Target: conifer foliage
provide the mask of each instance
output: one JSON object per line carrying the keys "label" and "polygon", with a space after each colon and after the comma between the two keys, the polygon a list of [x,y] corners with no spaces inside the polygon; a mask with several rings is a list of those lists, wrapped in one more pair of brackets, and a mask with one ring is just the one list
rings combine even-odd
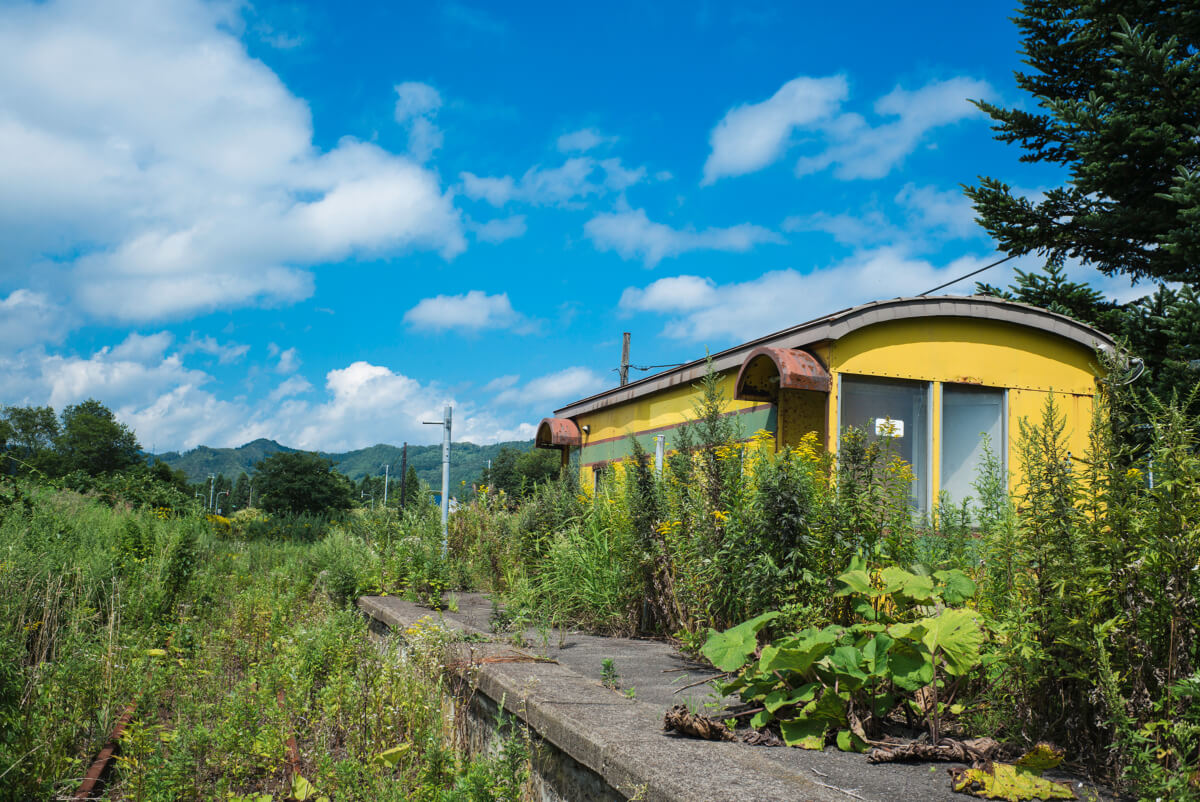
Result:
{"label": "conifer foliage", "polygon": [[1049,190],[1041,201],[1018,196],[1002,181],[985,177],[967,191],[985,228],[1008,254],[1039,253],[1055,266],[1072,257],[1094,266],[1108,275],[1124,274],[1133,279],[1200,282],[1200,11],[1194,2],[1142,0],[1025,0],[1015,21],[1024,36],[1023,55],[1031,70],[1016,74],[1017,85],[1036,101],[1037,109],[1004,108],[983,101],[976,104],[995,120],[996,139],[1023,147],[1021,161],[1059,164],[1068,171],[1067,185]]}

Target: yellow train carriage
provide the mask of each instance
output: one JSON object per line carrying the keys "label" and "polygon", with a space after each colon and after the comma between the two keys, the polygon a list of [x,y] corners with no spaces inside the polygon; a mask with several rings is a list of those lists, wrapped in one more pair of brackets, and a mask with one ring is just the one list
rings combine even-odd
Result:
{"label": "yellow train carriage", "polygon": [[[1012,456],[1021,418],[1037,418],[1049,394],[1054,394],[1066,419],[1070,446],[1075,454],[1084,451],[1100,367],[1096,351],[1115,347],[1110,337],[1070,318],[1035,307],[993,298],[938,296],[878,301],[838,312],[717,353],[711,358],[733,415],[746,438],[763,429],[773,434],[778,448],[794,445],[812,431],[829,451],[836,451],[840,432],[849,425],[865,428],[869,436],[888,436],[914,471],[913,502],[918,509],[928,510],[943,491],[958,500],[970,495],[987,440],[1016,484],[1021,479]],[[570,453],[579,453],[582,480],[589,483],[609,463],[629,455],[631,434],[652,454],[656,436],[663,436],[668,450],[679,427],[691,418],[706,364],[703,358],[569,404],[539,425],[536,446],[563,449],[564,465]]]}

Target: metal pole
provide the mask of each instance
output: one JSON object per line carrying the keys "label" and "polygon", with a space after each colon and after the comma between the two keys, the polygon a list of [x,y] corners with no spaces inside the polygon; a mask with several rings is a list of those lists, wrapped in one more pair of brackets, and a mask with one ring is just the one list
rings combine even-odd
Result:
{"label": "metal pole", "polygon": [[390,464],[385,464],[385,482],[383,502],[383,507],[387,509],[388,491],[389,474],[390,468]]}
{"label": "metal pole", "polygon": [[213,495],[215,487],[215,474],[210,474],[210,489],[209,502],[208,507],[210,511],[214,508],[214,495]]}
{"label": "metal pole", "polygon": [[450,447],[452,428],[452,407],[447,404],[444,409],[444,415],[442,421],[426,421],[422,423],[429,425],[443,425],[443,449],[441,513],[442,523],[442,556],[446,556],[448,549],[449,473],[450,463]]}
{"label": "metal pole", "polygon": [[664,455],[665,435],[655,435],[655,466],[656,474],[661,478],[664,467]]}
{"label": "metal pole", "polygon": [[448,548],[448,529],[450,450],[452,423],[452,409],[451,405],[445,405],[443,422],[444,426],[443,449],[441,517],[442,521],[442,555],[446,556]]}
{"label": "metal pole", "polygon": [[403,510],[406,505],[406,498],[407,488],[406,484],[407,478],[407,443],[403,443],[402,458],[402,463],[401,498],[400,506]]}
{"label": "metal pole", "polygon": [[623,332],[623,339],[621,365],[619,370],[620,382],[620,386],[625,386],[628,382],[630,342],[630,332]]}

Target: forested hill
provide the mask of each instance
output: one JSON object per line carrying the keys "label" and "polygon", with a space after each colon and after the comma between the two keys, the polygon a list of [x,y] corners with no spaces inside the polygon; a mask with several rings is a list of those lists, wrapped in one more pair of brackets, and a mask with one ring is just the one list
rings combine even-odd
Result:
{"label": "forested hill", "polygon": [[[273,453],[297,451],[268,439],[258,439],[237,448],[213,448],[201,446],[183,453],[171,452],[155,455],[173,468],[184,470],[190,482],[199,482],[210,474],[221,474],[233,480],[243,471],[254,474],[254,464]],[[366,448],[342,453],[321,453],[333,461],[339,471],[356,480],[365,475],[384,475],[384,464],[390,464],[393,476],[400,472],[402,450],[399,446],[380,444]],[[482,446],[467,442],[454,442],[451,448],[451,493],[455,494],[462,481],[470,482],[478,477],[489,459],[493,459],[504,446],[526,451],[533,447],[533,440],[508,442]],[[417,470],[418,477],[436,489],[441,486],[441,444],[424,446],[408,445],[408,463]]]}

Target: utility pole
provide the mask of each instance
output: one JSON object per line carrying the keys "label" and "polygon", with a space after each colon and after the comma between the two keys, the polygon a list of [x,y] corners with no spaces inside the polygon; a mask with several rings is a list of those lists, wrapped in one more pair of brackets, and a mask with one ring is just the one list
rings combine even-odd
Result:
{"label": "utility pole", "polygon": [[210,482],[210,490],[208,507],[210,511],[214,509],[214,500],[215,478],[215,474],[209,474]]}
{"label": "utility pole", "polygon": [[623,339],[621,365],[619,370],[620,382],[620,386],[625,386],[628,382],[630,344],[631,333],[627,332],[623,332]]}
{"label": "utility pole", "polygon": [[388,488],[390,464],[385,464],[385,481],[383,501],[383,506],[385,510],[387,508]]}
{"label": "utility pole", "polygon": [[422,423],[429,425],[443,425],[441,516],[442,524],[442,556],[446,556],[448,548],[448,530],[450,447],[452,427],[452,407],[447,404],[444,408],[444,416],[442,421],[427,421]]}
{"label": "utility pole", "polygon": [[660,434],[654,436],[655,444],[655,470],[657,475],[661,478],[663,474],[664,464],[664,455],[665,435]]}
{"label": "utility pole", "polygon": [[400,506],[402,510],[406,507],[407,485],[406,487],[407,475],[407,443],[404,441],[402,453],[402,468],[401,472],[402,476],[401,485],[401,499]]}

